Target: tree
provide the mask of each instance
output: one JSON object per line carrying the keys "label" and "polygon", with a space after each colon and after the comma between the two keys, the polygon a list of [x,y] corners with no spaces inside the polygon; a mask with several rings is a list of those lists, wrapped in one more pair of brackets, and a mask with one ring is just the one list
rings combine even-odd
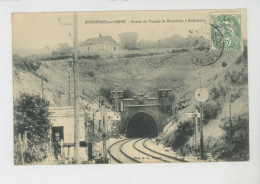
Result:
{"label": "tree", "polygon": [[232,117],[232,122],[228,119],[227,118],[222,120],[223,124],[223,125],[220,126],[224,131],[225,132],[222,138],[224,142],[223,146],[220,148],[221,152],[218,157],[218,158],[226,160],[239,161],[244,161],[249,159],[249,123],[248,114],[247,113],[243,114],[242,114]]}
{"label": "tree", "polygon": [[40,67],[42,64],[41,62],[36,59],[27,58],[25,57],[21,57],[18,55],[14,54],[13,57],[13,65],[17,70],[24,71],[32,72],[32,73],[37,71]]}
{"label": "tree", "polygon": [[133,50],[133,49],[137,49],[136,47],[138,36],[139,35],[135,32],[126,32],[128,33],[119,34],[119,37],[121,45],[124,49]]}
{"label": "tree", "polygon": [[[19,134],[24,135],[27,131],[28,139],[28,149],[24,153],[24,159],[26,163],[30,163],[42,161],[47,155],[47,149],[46,145],[49,141],[49,135],[51,127],[49,107],[49,101],[43,99],[38,95],[33,95],[25,93],[20,93],[20,96],[15,100],[14,105],[14,117],[15,121],[14,126],[14,134],[16,138],[17,138]],[[15,146],[19,142],[15,138]],[[18,150],[15,150],[16,156],[18,156]]]}
{"label": "tree", "polygon": [[217,102],[212,100],[210,101],[209,101],[205,103],[204,102],[203,109],[203,116],[204,124],[210,123],[208,122],[211,120],[216,119],[218,115],[221,110],[221,105]]}
{"label": "tree", "polygon": [[134,93],[128,88],[124,90],[123,98],[132,98],[134,95]]}
{"label": "tree", "polygon": [[183,146],[189,139],[193,134],[193,126],[191,121],[184,121],[183,123],[181,122],[179,123],[175,132],[174,133],[174,137],[172,141],[172,147],[173,149],[177,149]]}
{"label": "tree", "polygon": [[101,96],[105,97],[106,101],[109,101],[107,102],[111,103],[110,92],[111,94],[111,88],[109,87],[101,87],[99,91],[100,91]]}
{"label": "tree", "polygon": [[25,93],[21,93],[19,97],[16,100],[14,104],[14,108],[15,128],[15,134],[23,133],[26,131],[29,133],[28,136],[36,136],[43,140],[47,139],[48,137],[51,126],[51,123],[49,118],[50,114],[48,108],[49,110],[49,101],[43,99],[38,95],[33,95]]}

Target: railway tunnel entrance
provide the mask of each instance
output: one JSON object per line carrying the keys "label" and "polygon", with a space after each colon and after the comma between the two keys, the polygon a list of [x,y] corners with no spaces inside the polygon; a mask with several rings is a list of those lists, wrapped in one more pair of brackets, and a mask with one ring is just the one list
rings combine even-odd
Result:
{"label": "railway tunnel entrance", "polygon": [[154,119],[150,114],[143,112],[139,112],[135,114],[130,118],[130,119],[127,126],[127,132],[126,136],[129,138],[137,138],[141,137],[150,138],[157,137],[158,135],[158,131],[156,123]]}

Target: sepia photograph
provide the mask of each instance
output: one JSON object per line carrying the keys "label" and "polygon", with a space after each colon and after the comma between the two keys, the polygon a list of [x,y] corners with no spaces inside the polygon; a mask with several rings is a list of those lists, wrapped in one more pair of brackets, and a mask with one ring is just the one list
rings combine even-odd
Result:
{"label": "sepia photograph", "polygon": [[14,165],[110,164],[155,163],[182,163],[197,162],[201,163],[216,162],[250,162],[249,133],[248,63],[247,28],[247,11],[243,9],[207,10],[114,11],[12,13],[12,69],[13,91],[13,136]]}

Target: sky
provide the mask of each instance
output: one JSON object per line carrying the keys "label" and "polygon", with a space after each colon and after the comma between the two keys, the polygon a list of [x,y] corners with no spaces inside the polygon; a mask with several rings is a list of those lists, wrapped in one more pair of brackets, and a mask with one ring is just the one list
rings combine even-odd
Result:
{"label": "sky", "polygon": [[[198,31],[209,39],[210,36],[209,29],[210,14],[219,12],[212,10],[195,10],[191,11],[126,11],[104,12],[78,12],[78,31],[79,42],[94,37],[98,37],[100,32],[103,36],[112,36],[119,43],[119,39],[118,35],[127,32],[138,32],[138,40],[151,40],[156,41],[175,35],[180,35],[186,38],[190,29]],[[61,23],[72,24],[73,22],[73,12],[66,12],[62,13],[14,13],[12,16],[13,44],[13,49],[41,49],[45,47],[56,48],[58,43],[67,43],[72,45],[72,38],[68,35],[73,33],[73,26],[60,24],[58,20],[59,18]],[[86,21],[105,20],[109,21],[118,20],[123,20],[127,22],[125,23],[95,24],[86,22]],[[245,24],[246,19],[245,12],[243,11],[242,25],[247,25]],[[195,19],[204,20],[201,22],[189,22],[188,19]],[[168,20],[183,20],[183,22],[166,22]],[[245,39],[246,36],[246,31],[244,27],[242,30],[242,34]],[[144,20],[148,21],[144,24]],[[136,23],[141,21],[142,23]],[[150,20],[154,22],[149,22]]]}

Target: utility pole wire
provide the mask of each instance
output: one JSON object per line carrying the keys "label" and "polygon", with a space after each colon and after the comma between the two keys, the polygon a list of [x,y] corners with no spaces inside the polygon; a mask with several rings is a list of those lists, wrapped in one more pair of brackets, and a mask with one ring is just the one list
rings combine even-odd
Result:
{"label": "utility pole wire", "polygon": [[[73,67],[74,87],[74,158],[77,164],[78,162],[79,164],[79,146],[80,148],[79,141],[79,96],[80,98],[78,86],[79,81],[78,64],[78,14],[77,12],[73,12],[73,24],[69,23],[62,23],[60,17],[58,17],[58,20],[59,24],[64,25],[73,25],[73,57],[74,55],[73,62]],[[69,102],[70,104],[70,99]]]}

